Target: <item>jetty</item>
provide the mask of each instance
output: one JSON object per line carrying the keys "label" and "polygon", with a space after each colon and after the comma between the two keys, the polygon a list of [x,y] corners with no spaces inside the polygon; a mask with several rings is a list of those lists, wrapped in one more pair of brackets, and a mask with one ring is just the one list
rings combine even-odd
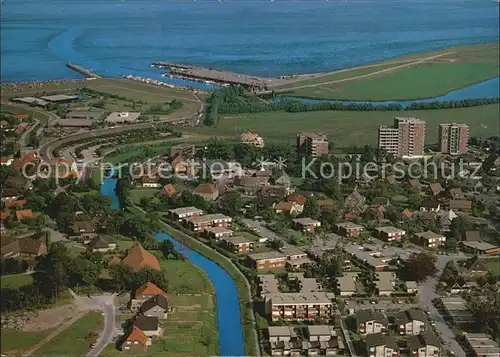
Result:
{"label": "jetty", "polygon": [[86,76],[87,78],[102,79],[102,77],[95,73],[87,69],[76,64],[70,63],[69,62],[66,66],[71,69]]}
{"label": "jetty", "polygon": [[236,73],[227,71],[179,64],[158,61],[153,63],[152,66],[158,68],[163,68],[168,70],[168,74],[164,75],[173,78],[177,78],[194,81],[203,82],[207,84],[227,86],[232,85],[239,85],[255,92],[268,91],[274,79]]}

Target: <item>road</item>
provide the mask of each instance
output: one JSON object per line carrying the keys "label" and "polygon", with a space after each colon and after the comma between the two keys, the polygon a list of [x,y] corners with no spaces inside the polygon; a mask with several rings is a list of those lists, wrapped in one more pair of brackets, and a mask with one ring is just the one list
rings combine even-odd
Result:
{"label": "road", "polygon": [[[441,57],[456,53],[454,52],[448,52],[436,55],[422,58],[418,60],[412,62],[406,63],[393,67],[380,70],[366,74],[362,75],[335,80],[318,83],[305,85],[300,85],[292,87],[288,87],[282,90],[289,91],[299,89],[319,86],[344,82],[365,78],[384,73],[389,72],[406,67],[412,66],[426,62]],[[275,91],[277,92],[280,90],[278,89]]]}
{"label": "road", "polygon": [[107,344],[108,344],[112,341],[115,323],[115,318],[116,314],[114,305],[110,304],[104,303],[101,308],[102,308],[104,316],[104,328],[99,336],[98,340],[93,348],[89,352],[87,355],[89,357],[98,356],[103,351]]}
{"label": "road", "polygon": [[34,123],[22,134],[19,141],[21,142],[23,148],[28,146],[28,143],[29,137],[32,131],[39,126],[40,122],[38,121],[40,120],[34,119]]}
{"label": "road", "polygon": [[456,260],[463,259],[463,255],[450,256],[442,255],[438,255],[436,265],[438,272],[435,276],[426,280],[423,284],[419,286],[419,292],[420,306],[430,312],[429,317],[434,320],[436,329],[440,334],[447,348],[455,353],[457,357],[466,357],[466,354],[462,348],[455,339],[455,337],[451,329],[443,320],[440,314],[431,301],[438,296],[435,289],[439,278],[448,262]]}

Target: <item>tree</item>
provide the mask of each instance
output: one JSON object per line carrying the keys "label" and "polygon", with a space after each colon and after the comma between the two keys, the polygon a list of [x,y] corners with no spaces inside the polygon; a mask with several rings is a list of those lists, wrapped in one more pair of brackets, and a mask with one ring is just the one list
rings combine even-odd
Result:
{"label": "tree", "polygon": [[276,239],[272,239],[268,241],[268,246],[273,249],[275,250],[279,250],[279,249],[283,248],[284,244],[282,240]]}
{"label": "tree", "polygon": [[68,272],[70,278],[71,286],[91,286],[95,284],[99,278],[100,270],[100,266],[89,260],[78,257],[72,263],[69,267]]}
{"label": "tree", "polygon": [[317,219],[319,217],[320,213],[320,208],[318,202],[315,198],[309,197],[306,201],[302,214],[303,217],[308,217],[313,219]]}
{"label": "tree", "polygon": [[424,252],[412,254],[403,264],[399,272],[401,280],[410,281],[423,282],[428,278],[433,276],[439,271],[436,267],[436,256]]}
{"label": "tree", "polygon": [[219,206],[222,212],[229,215],[233,215],[238,213],[241,209],[242,208],[244,203],[241,197],[240,193],[236,192],[237,191],[233,191],[225,194],[221,199],[219,203]]}

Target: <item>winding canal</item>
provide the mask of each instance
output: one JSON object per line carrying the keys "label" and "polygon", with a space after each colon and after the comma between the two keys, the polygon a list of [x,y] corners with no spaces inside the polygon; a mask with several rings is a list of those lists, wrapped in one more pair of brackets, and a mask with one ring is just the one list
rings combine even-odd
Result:
{"label": "winding canal", "polygon": [[[217,321],[219,341],[219,354],[222,356],[244,356],[245,354],[240,306],[237,288],[235,283],[231,276],[223,269],[218,265],[192,249],[176,240],[167,234],[160,232],[156,234],[156,239],[160,241],[169,240],[174,245],[175,249],[183,255],[187,259],[206,273],[215,288],[217,315]],[[109,177],[104,179],[101,185],[100,193],[105,196],[111,197],[113,204],[113,209],[119,209],[119,202],[115,190],[118,179]]]}

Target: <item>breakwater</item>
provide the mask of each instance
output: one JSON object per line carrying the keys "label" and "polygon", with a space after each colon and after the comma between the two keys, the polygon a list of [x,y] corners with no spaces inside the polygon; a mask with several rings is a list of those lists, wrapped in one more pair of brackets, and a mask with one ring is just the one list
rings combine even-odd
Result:
{"label": "breakwater", "polygon": [[66,66],[71,69],[75,71],[84,75],[89,78],[101,79],[102,77],[91,71],[87,69],[76,64],[70,63],[69,62]]}

